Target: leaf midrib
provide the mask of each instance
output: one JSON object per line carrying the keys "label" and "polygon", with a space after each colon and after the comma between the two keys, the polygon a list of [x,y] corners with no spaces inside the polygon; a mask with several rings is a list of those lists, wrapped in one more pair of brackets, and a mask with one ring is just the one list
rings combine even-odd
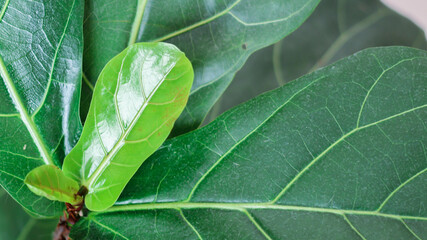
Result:
{"label": "leaf midrib", "polygon": [[3,6],[0,12],[0,23],[4,15],[9,4],[10,0],[6,0],[6,1]]}
{"label": "leaf midrib", "polygon": [[[268,209],[291,210],[309,211],[316,212],[332,213],[341,215],[345,214],[364,215],[369,215],[386,217],[398,219],[410,219],[427,221],[427,217],[422,217],[403,215],[385,213],[381,212],[384,205],[396,192],[397,190],[402,188],[403,184],[396,189],[396,190],[389,194],[384,202],[382,202],[380,207],[374,211],[353,210],[324,208],[287,205],[276,204],[276,201],[283,195],[287,188],[281,191],[273,201],[258,203],[223,203],[201,202],[189,202],[189,199],[178,202],[154,203],[128,204],[129,205],[117,205],[110,208],[105,211],[106,212],[132,211],[137,210],[168,209],[184,209],[207,208],[222,209],[237,210],[241,211],[245,209]],[[427,107],[427,103],[426,105],[419,106],[381,120],[361,127],[358,129],[372,127],[377,124],[414,111],[420,109]],[[405,184],[417,177],[426,172],[426,169],[419,172],[405,182]],[[289,186],[292,186],[290,182]]]}
{"label": "leaf midrib", "polygon": [[[71,198],[75,198],[75,194],[72,192],[64,190],[59,187],[56,188],[56,187],[46,185],[42,183],[36,183],[33,182],[28,184],[34,186],[32,187],[38,188],[44,190],[51,190],[53,194],[53,192],[57,192],[61,194],[61,196],[65,196]],[[40,182],[40,178],[39,181]],[[47,194],[47,191],[46,192]]]}
{"label": "leaf midrib", "polygon": [[136,15],[134,21],[131,32],[129,40],[128,45],[129,46],[135,43],[142,23],[142,19],[144,14],[147,2],[147,0],[139,0],[138,2]]}
{"label": "leaf midrib", "polygon": [[41,155],[45,164],[50,165],[54,165],[54,164],[49,151],[48,151],[42,138],[38,130],[24,105],[14,84],[7,70],[3,60],[2,56],[0,56],[0,74],[3,78],[5,84],[12,99],[15,104],[15,106],[19,113],[22,121],[26,127],[29,132]]}
{"label": "leaf midrib", "polygon": [[277,196],[272,202],[273,203],[277,202],[287,191],[291,187],[293,186],[295,182],[299,180],[299,178],[305,174],[315,163],[321,159],[331,150],[340,143],[345,141],[345,139],[359,131],[363,129],[368,128],[372,126],[375,126],[383,122],[406,114],[423,108],[427,107],[427,103],[426,105],[419,106],[402,112],[388,117],[380,120],[354,129],[341,137],[320,154],[316,157],[297,174],[286,186]]}
{"label": "leaf midrib", "polygon": [[261,127],[268,121],[280,110],[289,103],[292,99],[312,85],[317,82],[324,78],[325,77],[320,77],[311,82],[297,91],[291,96],[280,106],[274,111],[270,114],[270,116],[265,119],[259,124],[249,133],[247,134],[235,144],[229,148],[227,152],[226,152],[221,156],[215,162],[200,178],[194,186],[191,191],[186,200],[187,201],[189,202],[192,198],[196,190],[210,172],[213,171],[220,162],[227,156],[238,146]]}
{"label": "leaf midrib", "polygon": [[[360,113],[357,122],[357,127],[342,136],[319,155],[315,158],[302,170],[286,186],[272,202],[273,203],[279,200],[292,185],[315,163],[334,147],[345,139],[358,131],[391,119],[422,108],[427,107],[427,105],[422,105],[396,114],[377,121],[372,123],[367,124],[359,127]],[[186,200],[187,201],[191,200],[196,190],[200,184],[221,161],[228,155],[239,145],[247,139],[247,138],[254,133],[261,127],[289,102],[295,97],[316,82],[326,77],[323,76],[314,80],[304,87],[295,93],[286,101],[281,105],[271,114],[250,132],[235,144],[210,167],[200,178],[194,186]],[[406,62],[411,61],[418,59],[427,59],[424,57],[416,57],[408,59],[404,59],[396,63],[387,69],[383,69],[382,73],[379,76],[375,81],[371,87],[370,90],[365,97],[359,112],[362,112],[367,99],[369,97],[370,93],[375,86],[384,75],[384,74],[393,69],[401,64]]]}
{"label": "leaf midrib", "polygon": [[[110,162],[125,143],[125,140],[148,104],[151,99],[158,89],[162,84],[166,78],[169,73],[181,59],[183,55],[171,66],[165,74],[163,79],[156,84],[155,88],[151,92],[146,98],[145,101],[138,111],[125,131],[110,151],[103,159],[92,175],[86,180],[82,184],[88,188],[90,192],[92,184],[96,182],[100,176],[103,171],[107,167]],[[120,117],[117,121],[123,121]],[[117,114],[119,114],[119,109],[117,109]],[[103,144],[102,139],[100,139],[102,144]],[[116,92],[115,99],[116,99],[117,94]],[[98,127],[95,125],[96,129]]]}
{"label": "leaf midrib", "polygon": [[164,203],[149,203],[143,204],[121,205],[114,206],[102,212],[93,212],[89,214],[92,216],[101,215],[104,213],[130,211],[147,210],[168,209],[213,209],[234,210],[241,211],[247,209],[265,209],[278,210],[299,211],[325,213],[329,213],[341,215],[345,214],[356,215],[364,215],[384,217],[398,219],[407,219],[427,221],[427,217],[403,215],[387,213],[376,211],[362,210],[340,209],[313,207],[290,205],[273,204],[268,202],[254,203],[223,203],[201,202],[168,202]]}
{"label": "leaf midrib", "polygon": [[[394,191],[382,202],[380,207],[375,210],[362,210],[340,209],[313,207],[277,204],[274,200],[269,202],[253,203],[223,203],[201,202],[190,202],[186,201],[158,203],[146,203],[122,205],[116,205],[104,211],[107,212],[118,212],[131,211],[146,210],[169,209],[179,210],[184,209],[211,209],[232,210],[247,213],[247,210],[259,210],[266,209],[292,211],[299,211],[334,214],[344,217],[347,222],[346,215],[354,215],[371,216],[384,217],[403,221],[404,219],[409,220],[414,220],[427,221],[427,217],[403,215],[381,212],[384,205],[404,184],[403,184]],[[419,106],[380,120],[376,122],[360,127],[361,128],[366,128],[391,119],[398,116],[404,115],[410,112],[427,107],[427,103],[426,105]],[[426,169],[424,169],[406,181],[405,184],[412,180],[426,171]],[[348,223],[358,235],[359,234],[357,229],[349,222]],[[286,191],[283,191],[274,199],[277,200]],[[102,213],[91,213],[90,216],[102,215]],[[262,233],[262,228],[260,230]]]}

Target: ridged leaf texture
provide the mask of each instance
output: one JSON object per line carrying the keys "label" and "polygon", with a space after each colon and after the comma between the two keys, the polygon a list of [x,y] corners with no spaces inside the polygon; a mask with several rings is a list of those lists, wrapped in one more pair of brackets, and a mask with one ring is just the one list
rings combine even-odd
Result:
{"label": "ridged leaf texture", "polygon": [[78,181],[89,190],[85,198],[86,206],[93,211],[101,211],[113,205],[128,182],[143,162],[162,144],[169,134],[175,121],[185,107],[193,80],[194,75],[191,63],[179,49],[169,43],[139,43],[131,46],[115,57],[107,64],[101,73],[96,85],[89,113],[84,126],[81,138],[76,146],[66,158],[63,167],[65,174]]}
{"label": "ridged leaf texture", "polygon": [[83,1],[79,0],[67,1],[32,1],[22,0],[18,1],[2,0],[0,4],[0,122],[1,129],[0,138],[0,184],[8,193],[32,215],[46,217],[62,214],[63,204],[50,201],[34,194],[24,184],[25,177],[32,169],[45,164],[61,166],[63,158],[71,149],[77,141],[81,128],[79,108],[81,85],[81,72],[83,45],[82,27],[83,17]]}
{"label": "ridged leaf texture", "polygon": [[92,213],[72,228],[72,238],[116,239],[299,239],[427,239],[427,166],[427,121],[427,55],[425,51],[402,47],[388,47],[365,50],[254,99],[227,112],[206,127],[188,134],[169,140],[145,162],[129,183],[115,206],[102,213]]}
{"label": "ridged leaf texture", "polygon": [[[159,42],[164,41],[174,44],[184,52],[191,61],[195,72],[195,78],[188,104],[185,110],[178,120],[172,135],[178,135],[197,128],[203,120],[209,110],[229,84],[235,74],[242,66],[251,53],[276,42],[292,32],[303,23],[320,1],[316,0],[262,0],[186,0],[182,1],[170,0],[125,0],[121,1],[107,0],[91,0],[86,2],[85,15],[85,47],[84,66],[85,82],[93,85],[105,64],[113,57],[129,45],[135,42]],[[84,85],[87,98],[82,101],[82,109],[87,108],[90,97],[90,87]]]}

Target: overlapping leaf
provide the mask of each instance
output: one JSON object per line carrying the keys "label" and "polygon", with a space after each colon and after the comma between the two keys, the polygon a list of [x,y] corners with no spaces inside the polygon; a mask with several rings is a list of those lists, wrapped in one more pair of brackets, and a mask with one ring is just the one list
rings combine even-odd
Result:
{"label": "overlapping leaf", "polygon": [[1,128],[0,139],[0,183],[11,196],[16,200],[30,213],[40,216],[49,216],[61,214],[63,205],[34,195],[24,184],[24,179],[28,172],[37,167],[44,164],[50,164],[60,166],[64,155],[69,152],[77,140],[81,126],[79,118],[79,104],[81,81],[83,1],[79,0],[67,1],[7,1],[0,1],[0,124]]}
{"label": "overlapping leaf", "polygon": [[262,93],[273,89],[310,72],[356,52],[370,47],[389,46],[396,45],[414,47],[427,50],[427,43],[425,37],[425,33],[412,22],[389,9],[379,1],[365,0],[354,1],[350,0],[326,0],[321,2],[314,12],[305,23],[293,33],[273,46],[266,48],[255,53],[249,58],[245,65],[236,75],[233,81],[213,109],[207,120],[212,120],[225,111]]}
{"label": "overlapping leaf", "polygon": [[138,43],[129,47],[110,61],[102,71],[95,89],[91,105],[81,138],[76,146],[66,158],[63,167],[64,173],[78,181],[89,190],[85,198],[86,206],[93,211],[101,211],[113,205],[128,182],[143,162],[162,144],[169,134],[175,121],[185,107],[191,87],[194,75],[192,67],[190,62],[181,51],[171,44],[163,43]]}
{"label": "overlapping leaf", "polygon": [[[183,133],[198,127],[211,107],[229,84],[235,73],[244,63],[250,54],[281,39],[297,28],[311,13],[320,0],[289,0],[285,1],[269,0],[228,0],[224,1],[190,0],[182,1],[168,0],[152,1],[154,0],[124,1],[91,0],[86,2],[84,74],[86,83],[93,85],[105,64],[128,45],[135,42],[166,41],[175,44],[184,52],[191,61],[195,70],[195,79],[189,101],[186,109],[178,120],[174,131],[175,135]],[[83,100],[82,110],[87,108],[90,97],[90,89],[86,86],[87,98]]]}
{"label": "overlapping leaf", "polygon": [[170,140],[144,163],[122,194],[116,205],[103,213],[92,213],[73,228],[73,238],[110,239],[167,238],[188,239],[309,239],[315,236],[320,239],[427,239],[427,170],[427,52],[403,47],[390,47],[366,50],[254,99],[229,111],[204,128]]}
{"label": "overlapping leaf", "polygon": [[381,1],[363,0],[356,1],[346,0],[328,0],[322,2],[308,21],[291,36],[280,43],[276,46],[275,64],[278,80],[281,84],[297,78],[309,72],[332,63],[344,57],[364,49],[371,47],[396,45],[414,47],[426,49],[427,45],[424,32],[412,22],[385,6]]}

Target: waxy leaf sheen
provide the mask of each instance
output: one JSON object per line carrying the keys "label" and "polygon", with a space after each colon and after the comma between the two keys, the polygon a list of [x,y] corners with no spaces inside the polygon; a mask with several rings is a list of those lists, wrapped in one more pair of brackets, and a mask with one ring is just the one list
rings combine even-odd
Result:
{"label": "waxy leaf sheen", "polygon": [[225,113],[204,128],[169,140],[144,163],[129,183],[116,204],[104,213],[91,213],[72,228],[72,238],[107,239],[356,239],[386,240],[393,239],[427,239],[427,160],[427,52],[405,47],[388,47],[365,50],[256,98]]}
{"label": "waxy leaf sheen", "polygon": [[75,205],[82,202],[82,197],[77,195],[79,190],[79,184],[74,180],[66,176],[65,175],[62,170],[55,166],[51,165],[43,165],[32,170],[26,177],[24,182],[28,187],[31,191],[40,196],[43,196],[51,200],[59,201],[69,203]]}
{"label": "waxy leaf sheen", "polygon": [[128,182],[140,166],[163,142],[169,134],[175,121],[185,107],[194,76],[192,67],[190,62],[180,50],[171,44],[163,43],[139,43],[130,46],[108,63],[101,73],[96,85],[88,116],[85,123],[81,137],[76,146],[66,158],[63,167],[65,174],[78,181],[89,190],[85,198],[86,207],[93,211],[101,211],[113,205]]}
{"label": "waxy leaf sheen", "polygon": [[[173,44],[183,51],[190,60],[194,68],[195,78],[188,103],[185,110],[175,124],[173,135],[185,133],[198,127],[210,109],[230,83],[237,71],[242,67],[246,60],[253,52],[276,42],[288,35],[300,26],[314,10],[320,0],[186,0],[182,1],[172,0],[87,0],[85,8],[85,20],[84,27],[85,41],[84,62],[85,84],[83,88],[89,97],[91,92],[89,85],[94,85],[104,65],[113,57],[129,45],[138,42],[160,42],[165,41]],[[82,110],[86,109],[90,98],[82,99]]]}
{"label": "waxy leaf sheen", "polygon": [[63,203],[50,201],[31,192],[24,183],[25,176],[33,169],[44,164],[55,165],[60,167],[65,156],[72,148],[77,141],[81,130],[79,111],[81,84],[81,72],[83,45],[83,31],[82,27],[84,2],[80,0],[60,1],[37,1],[23,0],[15,1],[0,1],[0,158],[0,184],[25,210],[35,216],[48,217],[61,215],[64,207]]}

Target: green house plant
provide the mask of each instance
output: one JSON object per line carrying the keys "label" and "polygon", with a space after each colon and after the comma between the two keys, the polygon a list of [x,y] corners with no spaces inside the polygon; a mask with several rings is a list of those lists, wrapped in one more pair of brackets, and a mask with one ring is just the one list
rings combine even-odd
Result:
{"label": "green house plant", "polygon": [[288,239],[382,239],[426,239],[426,153],[426,108],[427,52],[418,49],[403,47],[387,47],[367,49],[266,93],[228,111],[203,128],[195,130],[251,53],[276,42],[296,29],[313,11],[320,1],[197,1],[196,5],[190,1],[87,1],[43,2],[1,1],[0,24],[1,121],[0,184],[32,217],[57,218],[63,214],[67,202],[67,211],[56,231],[57,239],[69,234],[74,239]]}

